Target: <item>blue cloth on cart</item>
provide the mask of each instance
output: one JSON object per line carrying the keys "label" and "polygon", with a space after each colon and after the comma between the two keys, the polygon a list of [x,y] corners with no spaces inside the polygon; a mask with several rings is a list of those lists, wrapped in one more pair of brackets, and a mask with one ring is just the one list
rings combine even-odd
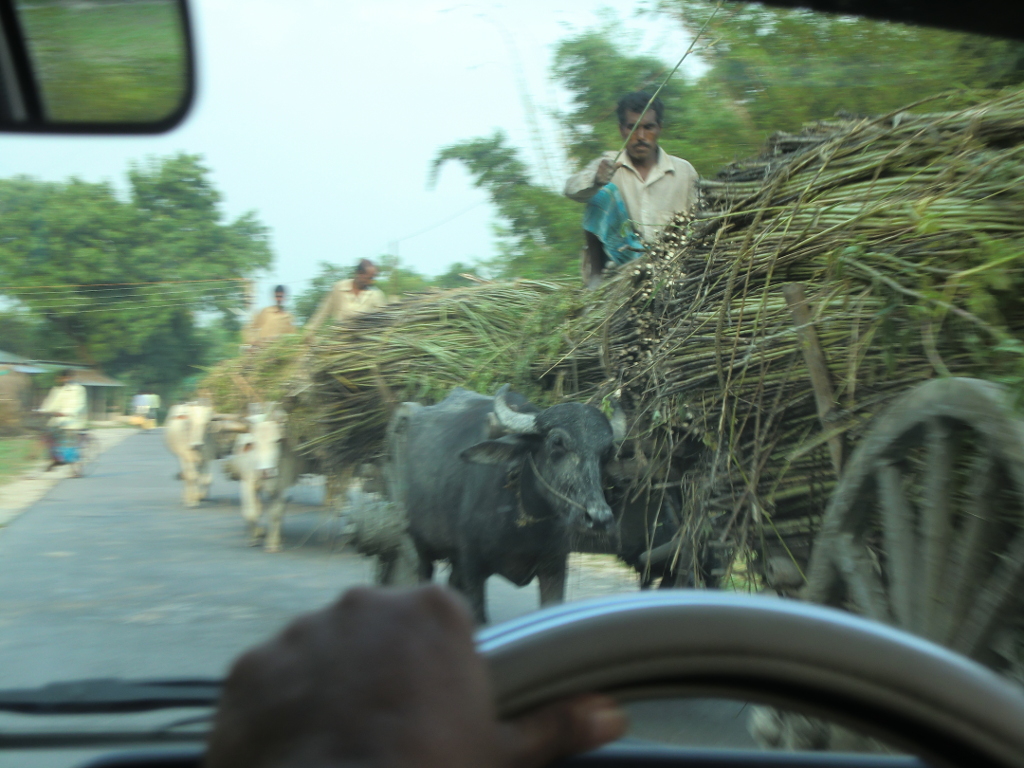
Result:
{"label": "blue cloth on cart", "polygon": [[614,183],[609,183],[599,190],[588,203],[584,213],[583,228],[597,237],[603,245],[606,254],[611,261],[618,265],[624,264],[638,257],[643,252],[641,242],[633,226],[620,190]]}

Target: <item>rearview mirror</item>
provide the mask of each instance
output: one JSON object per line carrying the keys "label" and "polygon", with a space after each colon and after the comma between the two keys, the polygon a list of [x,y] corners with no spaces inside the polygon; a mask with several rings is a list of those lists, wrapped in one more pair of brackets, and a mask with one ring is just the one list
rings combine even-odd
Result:
{"label": "rearview mirror", "polygon": [[171,129],[183,119],[191,104],[194,91],[193,48],[186,0],[0,0],[0,131],[59,133],[157,133]]}

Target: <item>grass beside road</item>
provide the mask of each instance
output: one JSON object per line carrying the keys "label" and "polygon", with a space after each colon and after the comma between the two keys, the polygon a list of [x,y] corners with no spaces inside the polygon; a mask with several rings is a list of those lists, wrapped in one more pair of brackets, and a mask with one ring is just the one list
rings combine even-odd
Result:
{"label": "grass beside road", "polygon": [[36,437],[18,437],[0,439],[0,485],[19,478],[24,471],[43,458],[45,450],[40,440]]}

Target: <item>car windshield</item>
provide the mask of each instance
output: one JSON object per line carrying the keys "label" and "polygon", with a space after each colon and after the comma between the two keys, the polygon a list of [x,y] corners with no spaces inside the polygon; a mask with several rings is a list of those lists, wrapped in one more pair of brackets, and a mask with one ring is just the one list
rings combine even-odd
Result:
{"label": "car windshield", "polygon": [[[1019,630],[1024,434],[1018,426],[1024,370],[1021,185],[1024,139],[1024,44],[963,33],[752,4],[675,0],[599,0],[450,3],[414,0],[358,4],[194,0],[190,5],[198,70],[198,101],[182,126],[158,137],[0,136],[0,676],[0,690],[85,679],[221,679],[234,656],[355,584],[452,580],[480,622],[499,623],[555,602],[656,588],[722,589],[817,601],[915,632],[1024,682]],[[101,15],[126,43],[146,50],[154,18],[147,3],[25,0],[16,9],[30,35],[71,34],[74,44],[46,55],[103,58]],[[111,75],[104,86],[119,105],[157,97]]]}

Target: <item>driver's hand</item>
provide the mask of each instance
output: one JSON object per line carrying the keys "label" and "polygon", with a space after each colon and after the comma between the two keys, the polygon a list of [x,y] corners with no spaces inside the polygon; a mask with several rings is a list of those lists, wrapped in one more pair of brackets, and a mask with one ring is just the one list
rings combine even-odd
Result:
{"label": "driver's hand", "polygon": [[622,167],[622,163],[616,163],[608,158],[603,158],[599,165],[595,177],[595,184],[602,186],[607,185],[618,168]]}
{"label": "driver's hand", "polygon": [[471,619],[465,607],[454,594],[433,585],[405,592],[355,587],[329,608],[298,618],[277,637],[240,657],[228,676],[206,756],[208,768],[353,765],[431,768],[539,768],[557,758],[591,749],[622,736],[626,726],[625,715],[608,696],[590,695],[561,701],[514,720],[498,721],[486,666],[474,648]]}

